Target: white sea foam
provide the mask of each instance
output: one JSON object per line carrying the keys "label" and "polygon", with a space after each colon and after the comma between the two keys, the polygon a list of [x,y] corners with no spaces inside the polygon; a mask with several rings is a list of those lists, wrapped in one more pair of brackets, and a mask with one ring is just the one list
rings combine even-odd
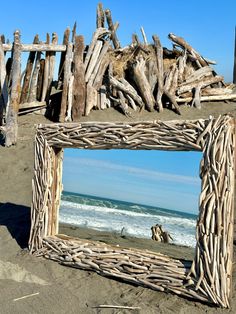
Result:
{"label": "white sea foam", "polygon": [[[172,216],[169,214],[166,216],[144,212],[139,212],[99,206],[93,205],[80,204],[63,200],[61,203],[60,214],[60,221],[64,223],[73,224],[79,226],[85,226],[94,229],[104,231],[108,231],[120,233],[123,227],[126,234],[137,237],[147,238],[151,238],[151,226],[158,223],[163,225],[164,229],[168,230],[174,239],[174,243],[194,247],[195,245],[195,231],[196,221],[193,219]],[[142,210],[142,207],[134,205],[131,209]]]}

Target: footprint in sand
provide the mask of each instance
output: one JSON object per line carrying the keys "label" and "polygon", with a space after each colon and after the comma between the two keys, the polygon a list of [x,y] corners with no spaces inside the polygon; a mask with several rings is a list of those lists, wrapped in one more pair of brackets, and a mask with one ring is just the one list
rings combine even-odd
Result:
{"label": "footprint in sand", "polygon": [[32,283],[42,285],[48,285],[49,283],[35,275],[34,275],[18,265],[10,262],[4,262],[0,260],[0,279],[5,279],[12,280],[17,282],[21,282]]}

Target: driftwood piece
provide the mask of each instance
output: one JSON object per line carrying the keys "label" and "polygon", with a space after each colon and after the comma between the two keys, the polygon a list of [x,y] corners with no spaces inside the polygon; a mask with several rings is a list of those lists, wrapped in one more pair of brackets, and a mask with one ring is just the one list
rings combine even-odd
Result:
{"label": "driftwood piece", "polygon": [[[21,44],[21,52],[29,52],[33,51],[38,52],[36,51],[57,52],[61,52],[66,51],[66,45],[60,45],[58,44],[56,45],[48,43],[40,43],[38,44]],[[6,51],[11,51],[13,47],[12,44],[3,44],[3,50]]]}
{"label": "driftwood piece", "polygon": [[133,77],[136,84],[142,97],[147,109],[150,111],[153,111],[155,104],[155,100],[152,93],[151,89],[146,76],[145,73],[145,60],[142,58],[133,63],[132,69],[133,67]]}
{"label": "driftwood piece", "polygon": [[93,86],[97,91],[101,87],[103,83],[104,75],[108,67],[110,62],[109,57],[108,55],[105,55],[101,61],[97,72],[93,82]]}
{"label": "driftwood piece", "polygon": [[118,91],[119,103],[119,107],[123,113],[127,116],[130,116],[130,114],[128,110],[128,103],[127,105],[126,100],[122,91]]}
{"label": "driftwood piece", "polygon": [[[56,52],[49,52],[49,63],[48,80],[48,84],[46,96],[46,100],[48,103],[50,96],[52,87],[53,79],[54,75],[55,61]],[[58,43],[58,37],[56,33],[54,33],[56,32],[52,33],[52,44],[55,45]]]}
{"label": "driftwood piece", "polygon": [[[47,52],[45,53],[45,57],[44,74],[43,87],[42,92],[42,96],[41,101],[45,101],[46,99],[48,87],[48,85],[49,79],[48,81],[49,74],[49,70],[50,56],[49,52]],[[50,42],[50,37],[48,33],[47,32],[46,39],[46,44],[49,44]]]}
{"label": "driftwood piece", "polygon": [[[58,71],[58,84],[57,88],[60,89],[62,88],[63,81],[64,75],[64,70],[63,72],[65,60],[66,55],[66,51],[63,51],[61,54],[61,56]],[[64,33],[63,40],[63,45],[67,46],[69,42],[70,33],[70,29],[71,28],[67,27]]]}
{"label": "driftwood piece", "polygon": [[192,73],[189,77],[187,77],[183,83],[183,84],[187,84],[194,83],[194,82],[199,80],[207,76],[212,76],[213,69],[209,66],[205,66],[205,67],[200,68]]}
{"label": "driftwood piece", "polygon": [[97,28],[101,28],[100,27],[104,28],[105,24],[105,14],[104,12],[102,3],[98,3],[97,8],[96,23]]}
{"label": "driftwood piece", "polygon": [[157,78],[158,86],[157,91],[156,102],[160,113],[161,112],[163,111],[162,98],[164,91],[164,78],[163,73],[164,75],[163,64],[163,49],[160,42],[159,38],[155,35],[153,35],[154,47],[155,45],[156,53],[157,71]]}
{"label": "driftwood piece", "polygon": [[8,94],[6,78],[6,72],[5,57],[4,52],[2,46],[2,42],[0,38],[0,85],[1,89],[0,100],[0,127],[2,124],[3,114],[7,112],[6,111],[8,103]]}
{"label": "driftwood piece", "polygon": [[84,61],[85,69],[87,72],[87,68],[89,64],[91,58],[93,54],[94,49],[98,39],[101,39],[106,35],[110,33],[106,28],[99,28],[94,32],[91,43],[90,44]]}
{"label": "driftwood piece", "polygon": [[147,45],[148,45],[148,43],[146,35],[143,27],[141,27],[141,31],[143,38],[144,44]]}
{"label": "driftwood piece", "polygon": [[72,111],[73,95],[73,89],[74,77],[72,74],[69,79],[68,86],[68,106],[66,114],[65,121],[67,121],[71,122],[72,120]]}
{"label": "driftwood piece", "polygon": [[119,49],[120,47],[120,43],[117,37],[116,33],[112,19],[111,12],[109,9],[106,9],[105,11],[106,21],[107,19],[108,28],[111,33],[111,38],[115,49]]}
{"label": "driftwood piece", "polygon": [[88,82],[95,67],[98,61],[99,55],[102,49],[103,43],[103,41],[101,40],[97,40],[96,44],[95,44],[93,52],[89,63],[87,68],[85,72],[85,79],[86,83]]}
{"label": "driftwood piece", "polygon": [[157,83],[158,70],[157,69],[157,61],[151,58],[146,61],[147,74],[146,72],[146,75],[152,92],[153,94],[156,87]]}
{"label": "driftwood piece", "polygon": [[220,82],[224,79],[223,78],[222,76],[216,76],[212,77],[207,77],[200,80],[195,81],[191,83],[187,83],[187,84],[184,83],[179,86],[177,90],[177,94],[180,95],[185,92],[191,91],[191,90],[196,87],[194,86],[201,85],[201,88],[203,88],[210,85],[215,83]]}
{"label": "driftwood piece", "polygon": [[78,120],[85,112],[86,89],[85,78],[85,68],[83,62],[84,44],[84,40],[83,36],[75,36],[74,53],[74,74],[73,91],[72,112],[72,117],[73,121],[78,121]]}
{"label": "driftwood piece", "polygon": [[85,116],[88,116],[92,108],[97,106],[97,90],[92,86],[88,84],[87,83],[86,98],[86,103],[85,112]]}
{"label": "driftwood piece", "polygon": [[60,122],[64,122],[66,114],[67,106],[68,92],[68,88],[69,80],[72,74],[71,72],[72,58],[72,54],[73,44],[71,43],[69,43],[67,47],[66,55],[65,60],[64,67],[63,84],[63,88],[61,104],[60,115],[59,120]]}
{"label": "driftwood piece", "polygon": [[40,100],[42,96],[43,83],[44,77],[44,73],[45,59],[41,59],[40,61],[40,65],[38,77],[37,92],[37,97],[36,95],[37,100]]}
{"label": "driftwood piece", "polygon": [[[20,103],[24,103],[27,102],[30,85],[31,76],[32,74],[36,51],[31,51],[28,58],[25,72],[23,84],[21,93],[20,102]],[[39,43],[39,39],[38,35],[35,35],[33,43],[35,44]]]}
{"label": "driftwood piece", "polygon": [[99,109],[99,106],[101,110],[103,110],[107,108],[107,102],[106,91],[107,93],[106,88],[106,86],[104,85],[102,85],[99,91],[99,94],[98,94],[100,97],[100,103],[98,107]]}
{"label": "driftwood piece", "polygon": [[171,32],[168,36],[172,41],[180,46],[184,49],[185,49],[198,61],[197,64],[201,67],[207,66],[208,64],[204,58],[193,48],[181,37],[179,37],[172,33]]}
{"label": "driftwood piece", "polygon": [[16,144],[17,140],[18,129],[17,120],[17,116],[19,108],[20,87],[21,65],[21,61],[20,38],[20,33],[18,29],[14,34],[14,40],[12,62],[12,82],[9,106],[6,117],[5,136],[5,145],[8,147],[12,145]]}
{"label": "driftwood piece", "polygon": [[135,82],[142,97],[147,109],[150,111],[153,111],[155,104],[155,100],[152,93],[151,89],[146,76],[145,73],[145,60],[142,58],[141,58],[135,62],[132,67],[133,69],[133,77]]}
{"label": "driftwood piece", "polygon": [[35,63],[35,66],[33,71],[32,78],[30,84],[29,95],[27,99],[28,102],[32,102],[36,100],[37,94],[38,77],[40,68],[40,59],[41,53],[39,52],[37,52]]}
{"label": "driftwood piece", "polygon": [[[99,69],[104,58],[109,59],[109,56],[107,56],[107,52],[110,46],[110,44],[108,40],[104,41],[102,49],[101,49],[98,57],[94,67],[91,74],[89,78],[89,84],[95,87],[94,85],[95,85],[96,76],[98,75],[99,70]],[[99,73],[99,75],[102,75],[102,79],[104,74],[104,73],[107,67],[104,67],[103,63],[102,66],[102,70],[101,68],[102,73]],[[100,77],[96,80],[101,81],[101,79]],[[100,88],[99,84],[98,83],[98,88]],[[107,63],[105,60],[105,64]]]}
{"label": "driftwood piece", "polygon": [[138,95],[136,91],[134,92],[132,88],[131,88],[126,85],[125,85],[116,79],[112,76],[109,76],[109,78],[111,85],[131,96],[134,100],[139,106],[141,108],[143,108],[144,104],[141,97]]}
{"label": "driftwood piece", "polygon": [[166,232],[168,231],[163,230],[162,225],[157,224],[151,227],[152,236],[152,240],[153,240],[158,242],[169,243],[171,239],[172,241],[173,239],[169,233],[170,232]]}
{"label": "driftwood piece", "polygon": [[[233,94],[228,94],[214,95],[202,96],[200,97],[200,101],[217,101],[234,100],[232,101],[236,100],[236,93],[231,93]],[[177,104],[178,103],[188,103],[192,101],[193,99],[193,97],[183,97],[185,98],[180,97],[176,97]]]}

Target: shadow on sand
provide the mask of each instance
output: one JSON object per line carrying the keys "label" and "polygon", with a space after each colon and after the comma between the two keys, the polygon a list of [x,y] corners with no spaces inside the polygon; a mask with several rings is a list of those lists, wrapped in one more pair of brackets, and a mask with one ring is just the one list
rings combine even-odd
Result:
{"label": "shadow on sand", "polygon": [[30,231],[30,207],[9,203],[0,203],[0,226],[6,226],[12,237],[13,238],[17,241],[18,245],[23,249],[28,247],[28,243]]}

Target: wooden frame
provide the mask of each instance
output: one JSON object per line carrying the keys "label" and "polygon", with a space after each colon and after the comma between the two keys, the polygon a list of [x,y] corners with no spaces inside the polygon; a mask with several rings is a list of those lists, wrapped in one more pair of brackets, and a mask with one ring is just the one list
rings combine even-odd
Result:
{"label": "wooden frame", "polygon": [[[231,294],[233,250],[234,180],[235,120],[227,115],[216,119],[211,117],[205,120],[165,122],[161,121],[147,122],[115,123],[94,122],[59,124],[38,125],[35,141],[35,166],[33,182],[32,223],[29,244],[30,251],[38,255],[58,261],[62,264],[84,269],[93,270],[102,275],[122,279],[133,284],[145,286],[160,291],[169,291],[183,296],[223,307],[229,307]],[[197,151],[203,151],[203,156],[200,166],[200,175],[202,183],[199,205],[199,215],[196,228],[196,245],[194,261],[177,260],[161,254],[134,249],[119,248],[101,243],[78,239],[58,234],[58,214],[62,184],[62,165],[63,149],[68,147],[86,149],[131,149]]]}

